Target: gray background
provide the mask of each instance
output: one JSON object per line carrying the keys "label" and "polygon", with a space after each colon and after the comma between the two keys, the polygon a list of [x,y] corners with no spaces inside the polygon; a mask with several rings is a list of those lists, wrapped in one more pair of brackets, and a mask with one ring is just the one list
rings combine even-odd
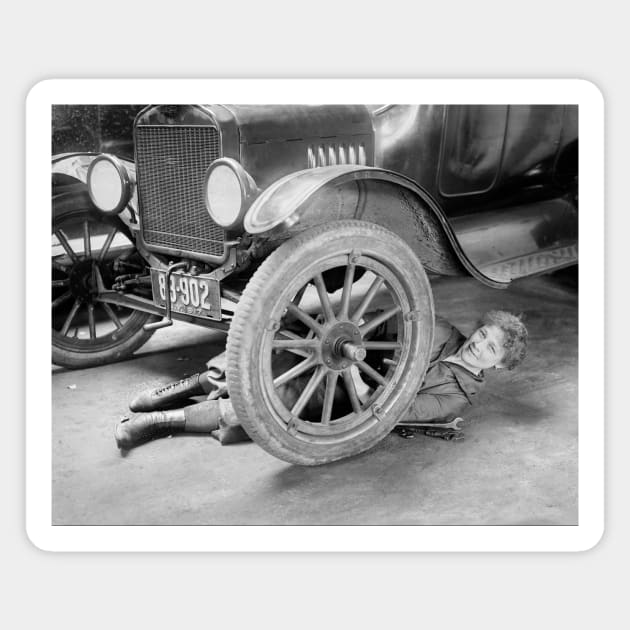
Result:
{"label": "gray background", "polygon": [[606,533],[598,546],[589,552],[573,554],[285,554],[55,554],[38,551],[27,540],[24,529],[24,435],[23,276],[5,271],[3,321],[9,355],[5,361],[4,391],[14,392],[4,415],[4,447],[0,466],[5,511],[2,526],[3,626],[19,628],[216,627],[364,627],[397,628],[406,626],[455,627],[482,625],[491,628],[622,626],[625,615],[629,517],[627,494],[629,436],[624,401],[626,343],[621,339],[628,307],[626,264],[623,258],[628,234],[626,189],[629,95],[625,62],[628,52],[625,14],[620,3],[506,2],[440,3],[439,7],[396,1],[385,3],[296,2],[237,3],[224,12],[217,4],[137,2],[133,4],[113,0],[105,5],[92,5],[17,3],[2,21],[0,43],[3,63],[2,128],[3,216],[9,220],[6,260],[21,261],[24,226],[24,100],[30,87],[43,78],[188,77],[244,77],[583,78],[596,82],[606,98],[607,132],[607,279],[607,448]]}

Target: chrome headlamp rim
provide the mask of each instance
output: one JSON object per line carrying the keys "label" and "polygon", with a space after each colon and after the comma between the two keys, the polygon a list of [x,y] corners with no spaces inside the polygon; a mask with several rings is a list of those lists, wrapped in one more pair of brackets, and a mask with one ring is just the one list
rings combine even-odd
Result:
{"label": "chrome headlamp rim", "polygon": [[[106,214],[111,215],[119,214],[128,204],[132,196],[132,181],[126,168],[116,156],[109,154],[101,154],[94,159],[90,164],[88,168],[86,179],[89,197],[98,210]],[[109,162],[115,169],[121,181],[121,194],[118,202],[112,209],[105,209],[100,206],[92,192],[91,179],[94,168],[103,161]]]}
{"label": "chrome headlamp rim", "polygon": [[[205,174],[204,181],[204,202],[207,211],[212,220],[220,226],[227,230],[234,230],[242,228],[245,215],[255,197],[258,195],[259,191],[253,179],[242,166],[239,162],[231,158],[227,158],[223,157],[216,160],[209,166]],[[208,188],[211,175],[217,167],[228,167],[233,173],[237,179],[240,192],[240,206],[237,213],[231,221],[227,222],[218,220],[211,208],[208,192]]]}

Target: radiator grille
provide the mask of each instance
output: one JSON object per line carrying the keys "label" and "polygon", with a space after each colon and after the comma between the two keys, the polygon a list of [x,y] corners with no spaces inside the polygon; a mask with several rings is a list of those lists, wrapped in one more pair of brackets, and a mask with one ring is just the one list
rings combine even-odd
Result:
{"label": "radiator grille", "polygon": [[136,157],[142,231],[144,241],[148,244],[202,254],[219,256],[223,254],[224,230],[210,219],[204,203],[204,176],[209,165],[220,156],[219,132],[212,127],[194,126],[139,126],[136,130]]}

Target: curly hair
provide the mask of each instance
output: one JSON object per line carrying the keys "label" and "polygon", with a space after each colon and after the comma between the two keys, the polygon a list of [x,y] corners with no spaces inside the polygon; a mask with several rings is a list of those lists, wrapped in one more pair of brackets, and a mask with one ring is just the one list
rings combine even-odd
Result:
{"label": "curly hair", "polygon": [[480,326],[487,325],[495,325],[503,331],[505,339],[503,345],[505,352],[503,361],[508,370],[512,370],[522,362],[526,355],[526,350],[528,338],[528,332],[525,326],[519,317],[506,311],[498,310],[492,310],[485,313],[482,317],[480,322]]}

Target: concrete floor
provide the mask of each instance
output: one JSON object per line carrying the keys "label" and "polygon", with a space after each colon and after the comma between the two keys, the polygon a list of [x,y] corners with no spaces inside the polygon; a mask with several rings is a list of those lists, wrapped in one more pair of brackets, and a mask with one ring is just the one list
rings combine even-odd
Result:
{"label": "concrete floor", "polygon": [[479,315],[494,307],[524,314],[530,333],[530,349],[526,362],[517,371],[488,374],[488,385],[466,417],[472,420],[461,443],[420,436],[407,440],[392,433],[372,450],[354,458],[315,468],[294,466],[274,458],[252,442],[222,446],[210,436],[189,434],[152,441],[122,456],[114,444],[113,426],[127,411],[126,403],[135,392],[203,369],[206,358],[224,349],[225,335],[183,324],[159,331],[131,361],[75,372],[53,367],[53,489],[52,522],[57,525],[197,525],[280,524],[465,525],[565,525],[578,524],[578,295],[570,273],[516,281],[508,291],[491,290],[472,279],[438,279],[433,283],[437,311],[467,334],[471,332]]}

